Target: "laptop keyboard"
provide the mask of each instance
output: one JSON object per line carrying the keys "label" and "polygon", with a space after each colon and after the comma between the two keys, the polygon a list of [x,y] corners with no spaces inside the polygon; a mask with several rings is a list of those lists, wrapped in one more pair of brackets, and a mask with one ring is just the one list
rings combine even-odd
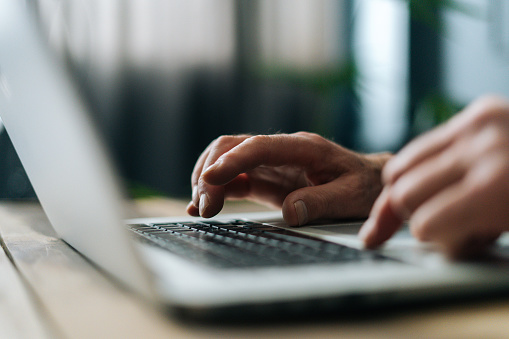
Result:
{"label": "laptop keyboard", "polygon": [[139,239],[168,250],[173,253],[205,265],[223,268],[241,268],[314,264],[328,264],[346,262],[372,260],[390,260],[373,252],[359,250],[341,245],[304,236],[297,233],[273,227],[269,225],[243,220],[233,220],[229,222],[209,221],[205,222],[138,224],[132,224],[127,226],[137,234]]}

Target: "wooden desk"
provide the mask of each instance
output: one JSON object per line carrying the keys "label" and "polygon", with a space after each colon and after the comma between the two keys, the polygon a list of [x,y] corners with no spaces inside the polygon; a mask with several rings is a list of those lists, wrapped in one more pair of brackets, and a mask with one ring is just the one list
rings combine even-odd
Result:
{"label": "wooden desk", "polygon": [[[5,251],[0,250],[0,338],[220,338],[260,338],[358,337],[395,338],[401,337],[444,338],[500,338],[509,336],[509,300],[478,302],[390,312],[389,314],[314,322],[225,326],[219,325],[212,326],[183,324],[163,314],[157,309],[112,282],[80,255],[59,239],[49,225],[39,205],[35,203],[20,203],[2,202],[0,206],[0,233]],[[139,210],[138,215],[183,215],[185,203],[166,200],[146,200],[138,203]],[[230,211],[245,209],[245,205],[229,204],[226,209]],[[260,209],[256,206],[249,209]]]}

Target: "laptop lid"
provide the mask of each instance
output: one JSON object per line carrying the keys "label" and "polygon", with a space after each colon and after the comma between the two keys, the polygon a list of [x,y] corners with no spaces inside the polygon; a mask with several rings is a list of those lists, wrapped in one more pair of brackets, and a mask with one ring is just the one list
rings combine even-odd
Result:
{"label": "laptop lid", "polygon": [[82,102],[75,86],[63,63],[58,60],[44,44],[28,6],[21,0],[0,0],[0,116],[27,173],[41,204],[54,228],[63,239],[100,267],[130,287],[149,298],[153,297],[149,275],[134,250],[123,224],[123,202],[116,176],[92,125],[86,106]]}

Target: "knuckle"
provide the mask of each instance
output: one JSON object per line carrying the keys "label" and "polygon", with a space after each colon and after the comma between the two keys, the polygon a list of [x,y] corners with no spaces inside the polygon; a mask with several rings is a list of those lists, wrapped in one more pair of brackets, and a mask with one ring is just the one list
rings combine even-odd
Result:
{"label": "knuckle", "polygon": [[300,131],[295,133],[294,134],[294,135],[303,137],[308,138],[310,138],[314,136],[317,136],[317,134],[310,132],[304,131]]}
{"label": "knuckle", "polygon": [[473,172],[471,179],[473,183],[472,190],[477,194],[482,194],[497,191],[501,189],[509,191],[509,159],[503,156],[495,156],[485,159],[479,170]]}
{"label": "knuckle", "polygon": [[222,155],[219,160],[223,162],[224,163],[229,164],[230,167],[237,168],[239,164],[239,162],[237,154],[233,152],[229,152]]}
{"label": "knuckle", "polygon": [[407,218],[410,210],[410,195],[409,191],[405,188],[399,185],[392,189],[389,199],[390,204],[395,211],[403,217]]}
{"label": "knuckle", "polygon": [[509,117],[509,102],[501,97],[493,95],[486,95],[475,101],[473,105],[472,118],[472,122],[476,125],[485,125],[491,122],[496,121],[503,117]]}
{"label": "knuckle", "polygon": [[203,193],[207,192],[207,184],[200,178],[197,183],[196,187],[195,192],[193,190],[193,194],[195,194],[197,198],[201,196]]}
{"label": "knuckle", "polygon": [[231,144],[235,137],[230,135],[223,135],[219,137],[213,142],[215,145],[221,147],[219,146],[227,145]]}
{"label": "knuckle", "polygon": [[222,135],[215,140],[211,145],[211,154],[215,155],[222,159],[227,157],[227,156],[232,149],[240,143],[247,138],[247,136],[233,135]]}
{"label": "knuckle", "polygon": [[456,162],[463,163],[464,166],[468,167],[474,164],[479,163],[480,159],[484,159],[490,163],[495,158],[500,156],[506,158],[504,162],[509,162],[509,135],[507,131],[495,124],[491,124],[486,126],[474,136],[469,138],[463,138],[463,142],[457,142],[456,152],[452,152],[451,162],[453,160]]}
{"label": "knuckle", "polygon": [[493,106],[491,105],[497,106],[504,107],[509,107],[509,103],[504,97],[494,94],[486,94],[484,95],[483,95],[477,100],[481,105],[486,106]]}
{"label": "knuckle", "polygon": [[320,144],[327,140],[320,135],[315,133],[309,132],[298,132],[297,135],[306,139],[314,143],[315,144]]}
{"label": "knuckle", "polygon": [[500,149],[504,149],[508,148],[509,142],[509,137],[506,132],[496,126],[492,126],[492,127],[485,130],[484,137],[484,142],[481,143],[483,147],[484,145],[485,151],[496,151]]}
{"label": "knuckle", "polygon": [[[303,138],[307,145],[312,151],[315,156],[314,159],[320,159],[320,162],[325,163],[332,163],[335,161],[331,160],[335,158],[339,155],[331,150],[331,142],[325,138],[318,134],[310,132],[299,132],[294,135]],[[338,149],[334,149],[335,152]]]}
{"label": "knuckle", "polygon": [[256,158],[263,158],[266,151],[272,149],[273,143],[277,141],[279,136],[275,135],[258,135],[250,137],[243,142],[243,150],[249,150],[251,157]]}
{"label": "knuckle", "polygon": [[220,148],[224,148],[224,147],[228,148],[239,143],[246,139],[251,137],[250,135],[244,134],[242,135],[222,135],[215,139],[212,143],[215,147]]}
{"label": "knuckle", "polygon": [[259,144],[264,145],[270,142],[270,136],[266,135],[256,135],[249,138],[244,142],[247,144]]}

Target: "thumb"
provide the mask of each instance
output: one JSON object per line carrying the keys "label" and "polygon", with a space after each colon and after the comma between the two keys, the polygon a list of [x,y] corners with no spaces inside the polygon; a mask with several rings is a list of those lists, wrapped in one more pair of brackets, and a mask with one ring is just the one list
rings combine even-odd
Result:
{"label": "thumb", "polygon": [[301,226],[313,221],[320,219],[359,218],[366,217],[369,211],[370,206],[362,207],[362,202],[356,203],[356,194],[351,192],[346,192],[347,188],[341,189],[337,184],[332,182],[324,185],[305,187],[297,190],[289,194],[285,199],[282,206],[282,210],[285,221],[289,226]]}

